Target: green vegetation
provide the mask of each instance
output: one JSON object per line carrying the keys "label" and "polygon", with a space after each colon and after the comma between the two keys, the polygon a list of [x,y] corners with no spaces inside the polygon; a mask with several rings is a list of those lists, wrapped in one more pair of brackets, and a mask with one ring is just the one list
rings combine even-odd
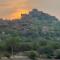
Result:
{"label": "green vegetation", "polygon": [[35,59],[39,57],[39,54],[35,51],[27,51],[26,54],[30,59],[35,60],[37,60]]}
{"label": "green vegetation", "polygon": [[[25,52],[25,55],[26,53],[28,57],[32,59],[36,59],[38,54],[39,58],[47,58],[52,59],[50,58],[60,59],[60,22],[56,17],[52,16],[51,16],[48,14],[41,12],[43,11],[38,11],[37,9],[33,9],[28,15],[22,15],[22,18],[20,19],[15,20],[11,21],[5,20],[0,19],[0,58],[1,56],[5,56],[9,58],[11,57],[9,56],[13,56],[19,53],[20,52]],[[27,52],[27,51],[30,51],[28,55]]]}

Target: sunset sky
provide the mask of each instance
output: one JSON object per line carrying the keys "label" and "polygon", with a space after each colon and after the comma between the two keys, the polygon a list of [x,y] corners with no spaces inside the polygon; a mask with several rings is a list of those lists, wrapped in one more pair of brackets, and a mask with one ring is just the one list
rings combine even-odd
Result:
{"label": "sunset sky", "polygon": [[0,16],[1,18],[5,18],[12,19],[22,17],[19,15],[23,14],[28,13],[31,8],[36,8],[43,11],[55,16],[59,18],[60,20],[60,0],[0,0]]}

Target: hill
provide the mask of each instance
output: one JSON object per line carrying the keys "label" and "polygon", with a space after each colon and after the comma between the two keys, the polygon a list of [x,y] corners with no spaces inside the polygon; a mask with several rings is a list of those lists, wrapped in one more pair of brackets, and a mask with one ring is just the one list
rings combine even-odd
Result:
{"label": "hill", "polygon": [[[37,9],[33,9],[31,12],[29,12],[29,14],[27,15],[25,14],[25,15],[22,15],[22,18],[18,20],[15,21],[15,23],[14,23],[13,28],[15,26],[16,29],[19,30],[20,33],[26,36],[36,36],[37,38],[38,36],[41,37],[41,36],[44,37],[45,40],[45,35],[47,39],[47,37],[49,37],[51,38],[54,37],[55,40],[56,37],[58,37],[57,39],[59,38],[60,39],[59,37],[60,36],[60,33],[59,32],[60,32],[60,28],[59,28],[60,27],[60,21],[55,16],[52,16],[48,14],[41,11],[38,11]],[[47,36],[46,36],[47,35]]]}
{"label": "hill", "polygon": [[[12,21],[9,21],[9,20],[3,20],[3,19],[0,19],[0,28],[2,28],[0,29],[1,31],[5,31],[6,33],[7,31],[17,31],[20,32],[22,35],[25,35],[25,36],[35,36],[38,37],[38,36],[41,37],[41,36],[44,37],[44,40],[45,38],[50,37],[50,38],[54,37],[54,39],[57,37],[60,39],[60,21],[55,16],[52,16],[48,14],[41,11],[39,11],[37,9],[33,9],[32,11],[29,12],[29,14],[24,14],[24,15],[23,14],[21,19],[13,20]],[[47,36],[46,35],[47,35]],[[45,36],[46,36],[46,37]]]}
{"label": "hill", "polygon": [[[13,21],[0,19],[0,48],[1,52],[4,51],[2,52],[6,52],[2,54],[8,53],[11,54],[13,54],[11,55],[18,53],[16,52],[26,51],[28,51],[24,53],[31,54],[31,53],[35,56],[37,56],[33,54],[36,54],[37,51],[38,55],[48,56],[46,57],[48,58],[52,58],[52,55],[54,59],[54,57],[59,58],[60,58],[60,21],[54,16],[52,16],[48,14],[41,11],[36,10],[38,9],[33,9],[33,10],[28,13],[30,14],[25,14],[23,15],[22,13],[22,18],[21,19],[11,20]],[[31,57],[33,58],[32,55]]]}

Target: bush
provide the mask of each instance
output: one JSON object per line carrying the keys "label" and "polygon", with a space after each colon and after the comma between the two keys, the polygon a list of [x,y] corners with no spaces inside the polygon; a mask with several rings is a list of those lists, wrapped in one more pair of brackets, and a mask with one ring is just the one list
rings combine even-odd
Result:
{"label": "bush", "polygon": [[55,59],[60,59],[60,49],[56,49],[54,53]]}
{"label": "bush", "polygon": [[53,53],[53,49],[51,49],[47,47],[40,47],[42,48],[38,48],[38,50],[37,50],[40,55],[46,55],[46,57],[50,59],[51,57],[52,59]]}
{"label": "bush", "polygon": [[8,58],[10,58],[10,54],[9,53],[5,53],[4,56]]}
{"label": "bush", "polygon": [[35,58],[39,57],[39,55],[36,51],[30,51],[26,52],[26,54],[30,59],[35,60],[37,59]]}
{"label": "bush", "polygon": [[24,43],[20,45],[19,50],[20,51],[24,51],[22,52],[26,51],[30,51],[32,48],[30,44],[25,43],[24,45]]}

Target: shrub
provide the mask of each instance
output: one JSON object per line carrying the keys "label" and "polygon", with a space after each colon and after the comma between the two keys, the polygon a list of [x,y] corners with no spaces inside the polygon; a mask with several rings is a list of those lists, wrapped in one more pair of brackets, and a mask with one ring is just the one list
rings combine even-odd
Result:
{"label": "shrub", "polygon": [[56,49],[54,53],[55,59],[60,59],[60,49]]}
{"label": "shrub", "polygon": [[37,59],[35,58],[39,57],[39,55],[36,51],[30,51],[26,52],[26,54],[30,59],[35,60]]}
{"label": "shrub", "polygon": [[9,53],[5,53],[4,56],[8,58],[10,58],[10,54]]}

